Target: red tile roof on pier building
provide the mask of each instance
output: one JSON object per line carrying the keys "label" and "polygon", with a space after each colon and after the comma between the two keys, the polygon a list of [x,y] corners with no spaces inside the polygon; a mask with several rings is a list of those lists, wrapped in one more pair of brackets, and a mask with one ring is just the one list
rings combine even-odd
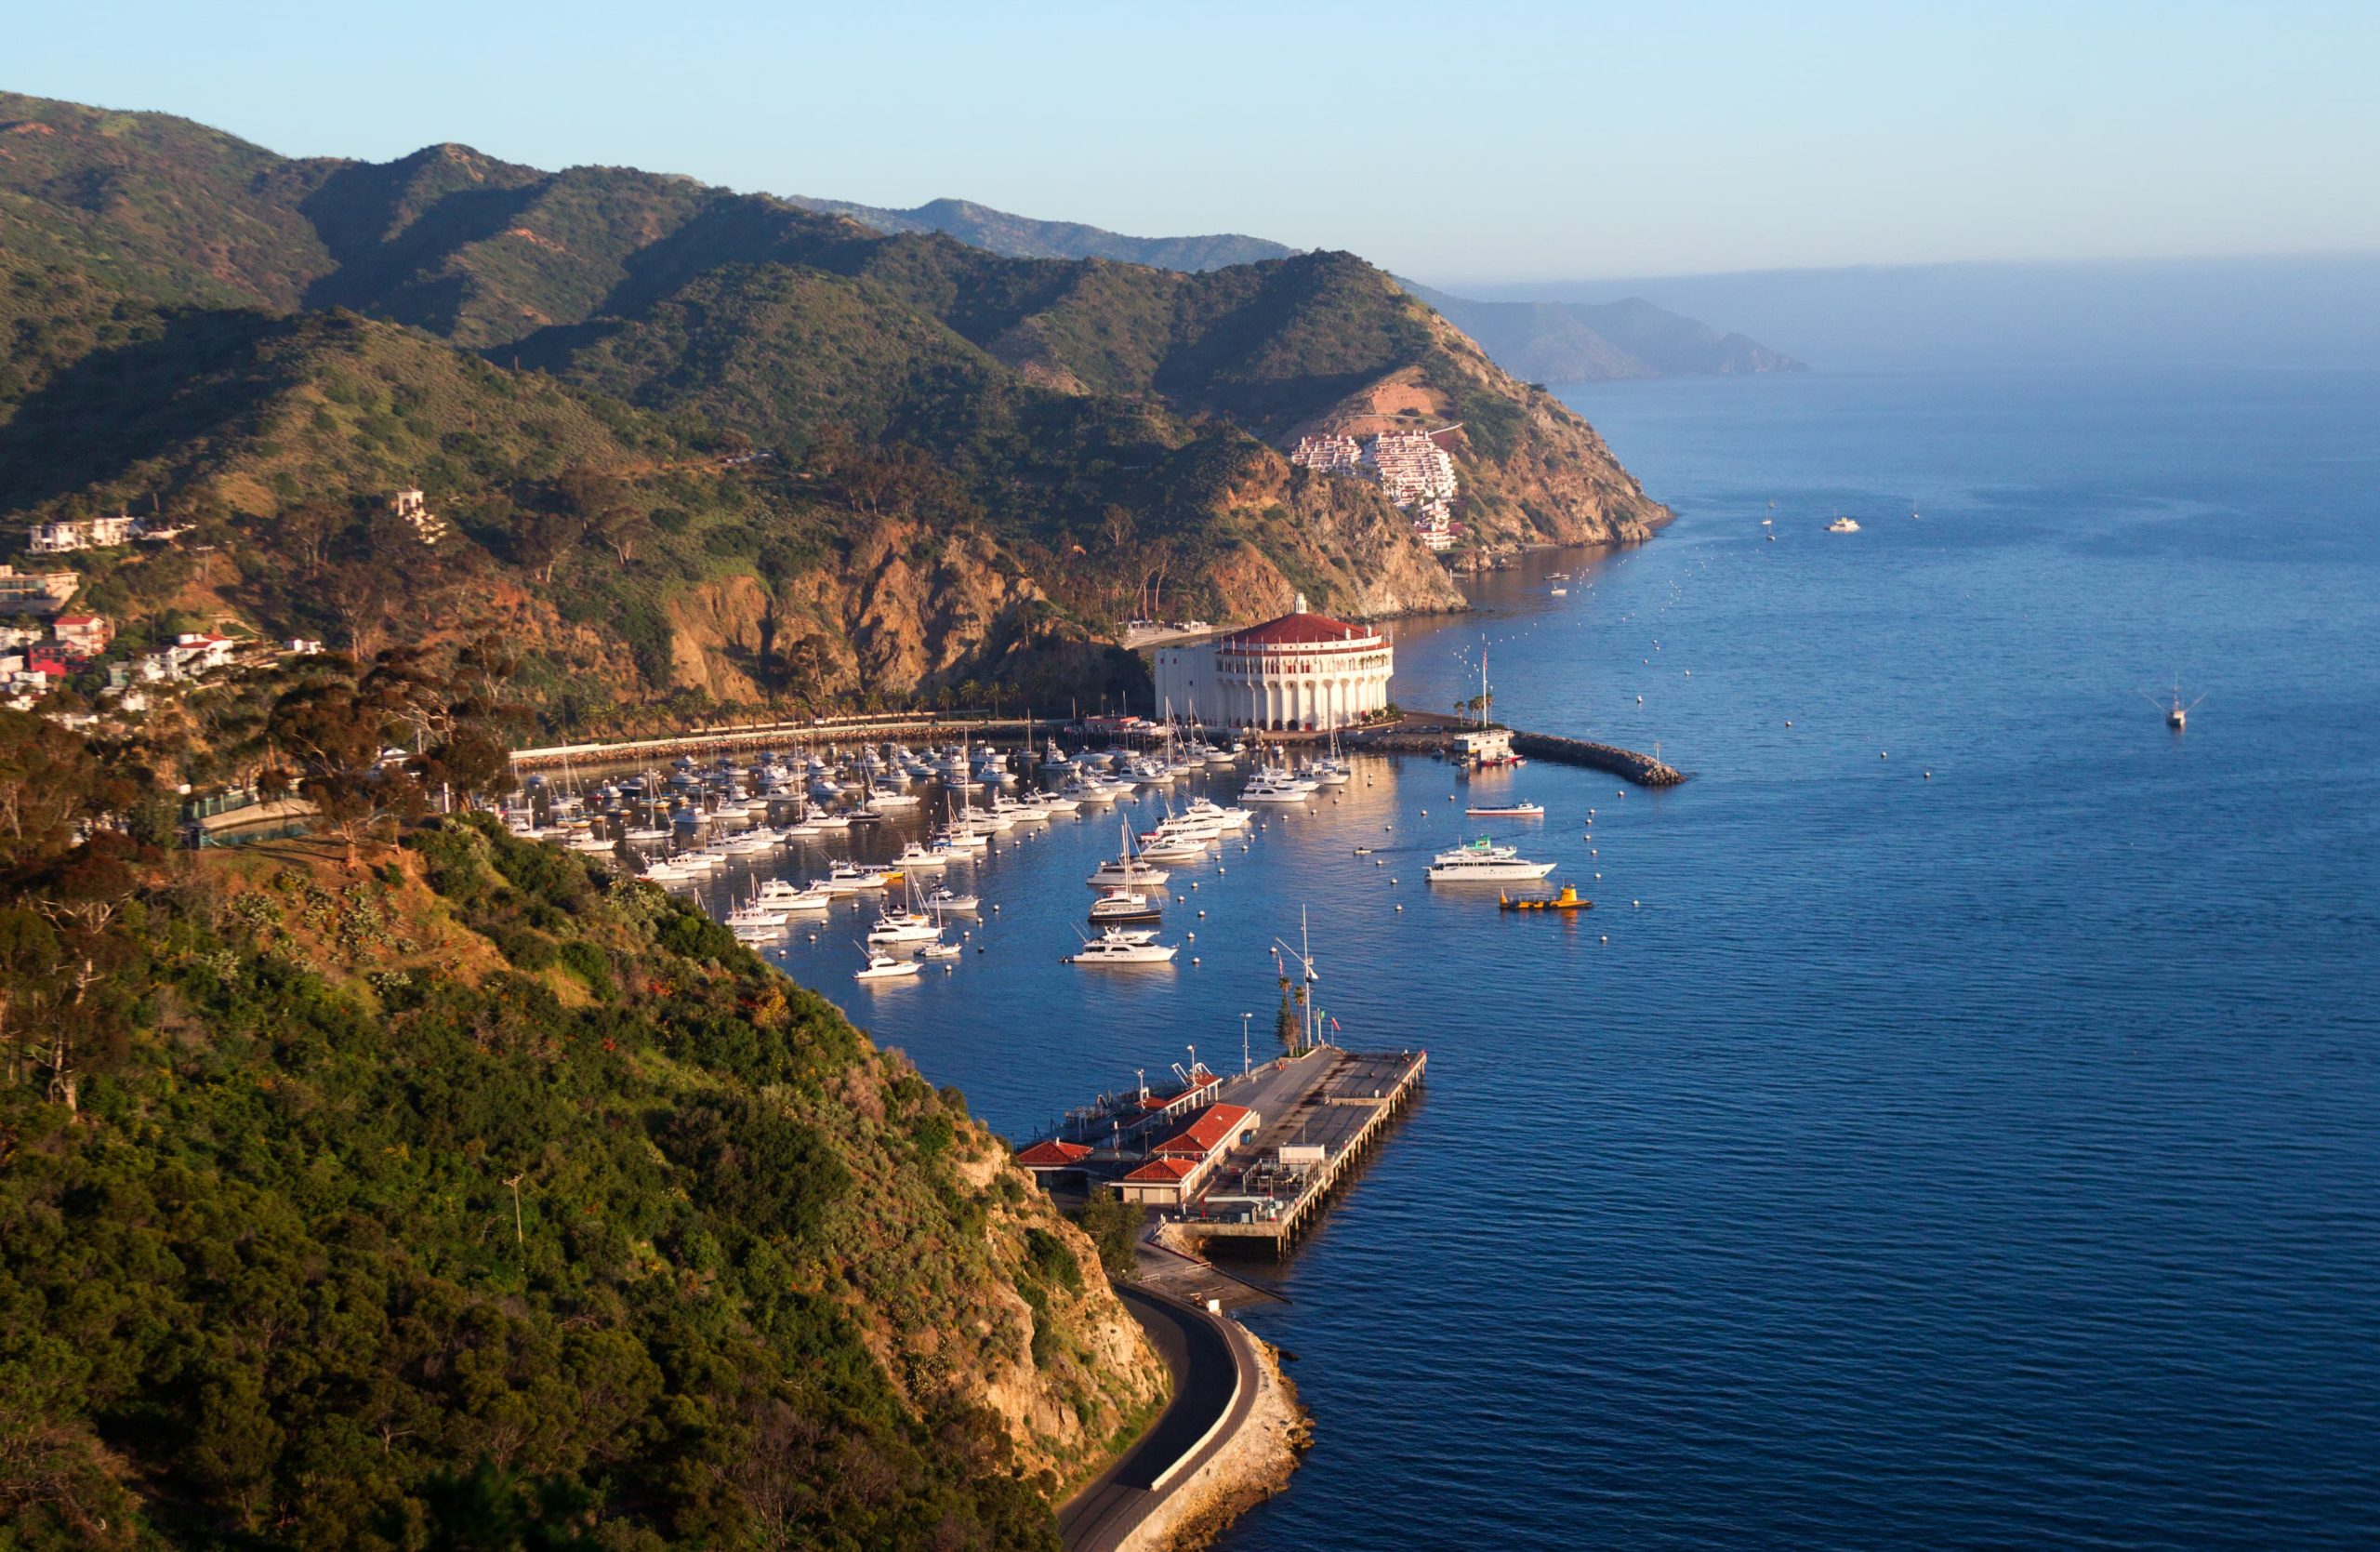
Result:
{"label": "red tile roof on pier building", "polygon": [[1016,1162],[1028,1168],[1063,1168],[1072,1166],[1094,1151],[1088,1145],[1053,1138],[1037,1143],[1020,1151]]}
{"label": "red tile roof on pier building", "polygon": [[1250,1113],[1247,1108],[1236,1105],[1219,1104],[1208,1108],[1181,1131],[1156,1146],[1152,1152],[1160,1157],[1185,1157],[1195,1160],[1204,1158],[1228,1140]]}
{"label": "red tile roof on pier building", "polygon": [[1122,1177],[1125,1181],[1150,1183],[1180,1183],[1197,1173],[1202,1167],[1199,1160],[1176,1157],[1157,1157],[1137,1167]]}

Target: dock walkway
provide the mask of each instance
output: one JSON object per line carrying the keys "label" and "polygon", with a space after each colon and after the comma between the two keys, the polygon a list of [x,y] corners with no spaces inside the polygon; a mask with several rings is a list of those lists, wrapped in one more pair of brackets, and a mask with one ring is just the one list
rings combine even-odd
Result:
{"label": "dock walkway", "polygon": [[1224,1239],[1269,1241],[1278,1254],[1313,1223],[1327,1199],[1421,1084],[1428,1061],[1424,1052],[1361,1054],[1323,1046],[1224,1083],[1222,1100],[1255,1110],[1264,1122],[1251,1146],[1236,1149],[1215,1180],[1171,1221],[1192,1239]]}

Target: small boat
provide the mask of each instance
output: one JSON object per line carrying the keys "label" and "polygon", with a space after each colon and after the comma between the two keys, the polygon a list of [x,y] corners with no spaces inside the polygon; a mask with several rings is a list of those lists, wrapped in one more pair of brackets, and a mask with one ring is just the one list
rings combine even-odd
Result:
{"label": "small boat", "polygon": [[920,949],[921,958],[938,960],[954,960],[963,957],[965,948],[960,943],[936,942]]}
{"label": "small boat", "polygon": [[1567,596],[1568,590],[1563,587],[1555,587],[1550,590],[1552,596],[1560,597]]}
{"label": "small boat", "polygon": [[1542,818],[1545,812],[1542,806],[1533,802],[1522,801],[1506,804],[1474,803],[1466,807],[1466,816],[1473,816]]}
{"label": "small boat", "polygon": [[1838,534],[1847,534],[1860,531],[1860,525],[1856,520],[1848,516],[1838,516],[1827,525],[1827,532]]}
{"label": "small boat", "polygon": [[871,953],[866,964],[854,974],[854,979],[861,981],[890,980],[917,975],[921,970],[921,963],[916,959],[898,959],[880,953]]}
{"label": "small boat", "polygon": [[1539,911],[1567,912],[1593,909],[1593,901],[1580,897],[1574,885],[1565,884],[1556,895],[1547,898],[1514,898],[1500,893],[1500,909],[1508,911]]}
{"label": "small boat", "polygon": [[897,866],[906,871],[937,871],[947,867],[951,859],[951,854],[948,850],[935,851],[913,841],[906,845],[895,860]]}
{"label": "small boat", "polygon": [[980,898],[976,895],[954,892],[945,886],[935,890],[924,897],[921,905],[937,915],[945,914],[974,915],[980,912]]}

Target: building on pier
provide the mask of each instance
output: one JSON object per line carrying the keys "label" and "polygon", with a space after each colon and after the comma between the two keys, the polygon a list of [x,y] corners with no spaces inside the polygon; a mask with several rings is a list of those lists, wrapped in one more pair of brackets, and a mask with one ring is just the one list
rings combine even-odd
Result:
{"label": "building on pier", "polygon": [[1162,648],[1157,652],[1155,680],[1159,710],[1213,723],[1269,731],[1316,730],[1353,726],[1386,710],[1393,667],[1393,644],[1372,629],[1309,612],[1303,594],[1298,594],[1292,613],[1204,643]]}

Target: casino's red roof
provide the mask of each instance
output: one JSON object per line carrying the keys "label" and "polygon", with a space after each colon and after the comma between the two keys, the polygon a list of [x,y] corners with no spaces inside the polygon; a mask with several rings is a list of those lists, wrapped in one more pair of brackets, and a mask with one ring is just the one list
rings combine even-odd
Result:
{"label": "casino's red roof", "polygon": [[1367,628],[1311,613],[1293,613],[1223,636],[1221,645],[1227,647],[1325,644],[1372,639],[1375,633]]}
{"label": "casino's red roof", "polygon": [[1068,1167],[1086,1157],[1093,1150],[1088,1146],[1062,1139],[1046,1139],[1019,1151],[1016,1161],[1027,1167]]}

